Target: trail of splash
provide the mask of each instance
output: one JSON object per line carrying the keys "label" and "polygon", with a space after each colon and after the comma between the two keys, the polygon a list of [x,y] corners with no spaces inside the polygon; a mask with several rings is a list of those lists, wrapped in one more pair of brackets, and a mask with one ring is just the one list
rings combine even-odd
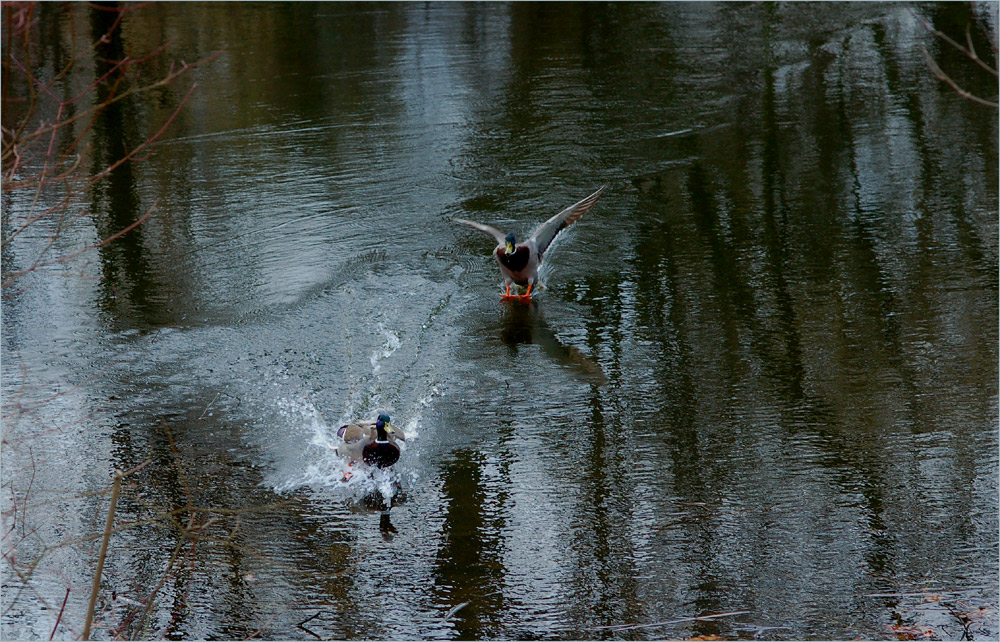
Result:
{"label": "trail of splash", "polygon": [[[382,365],[402,347],[400,335],[383,320],[374,325],[375,334],[383,341],[369,353],[370,373],[354,380],[358,386],[352,391],[337,423],[326,423],[310,399],[295,396],[279,399],[277,403],[280,411],[289,424],[301,427],[308,435],[297,471],[274,484],[276,492],[286,492],[306,488],[352,501],[361,501],[375,494],[381,496],[387,507],[408,487],[416,483],[418,475],[415,459],[419,457],[419,437],[424,411],[443,393],[431,372],[424,373],[422,386],[418,384],[419,395],[416,399],[408,393],[413,391],[412,369],[405,368],[397,379],[398,386],[385,398]],[[401,463],[388,470],[371,469],[361,464],[350,465],[335,452],[341,441],[336,432],[338,426],[356,420],[373,420],[376,412],[385,412],[397,419],[396,423],[407,437],[398,443],[404,455]],[[423,328],[427,328],[440,309],[436,309]],[[404,393],[404,382],[410,378],[409,390]],[[412,401],[400,405],[400,396]]]}
{"label": "trail of splash", "polygon": [[379,362],[391,356],[401,345],[401,341],[398,335],[391,330],[386,328],[383,322],[378,322],[377,327],[378,331],[385,337],[386,341],[380,348],[373,351],[370,358],[373,374],[376,375],[380,372],[381,366]]}
{"label": "trail of splash", "polygon": [[299,424],[304,420],[306,427],[312,430],[312,444],[319,446],[328,446],[332,443],[329,438],[330,431],[313,403],[307,399],[282,397],[277,399],[276,403],[280,414],[294,424]]}

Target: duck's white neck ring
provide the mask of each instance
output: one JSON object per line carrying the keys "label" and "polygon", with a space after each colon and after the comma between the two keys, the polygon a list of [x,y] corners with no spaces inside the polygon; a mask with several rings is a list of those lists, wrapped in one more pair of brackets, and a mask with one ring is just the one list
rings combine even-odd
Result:
{"label": "duck's white neck ring", "polygon": [[381,444],[387,444],[390,442],[387,440],[382,440],[376,439],[374,443]]}

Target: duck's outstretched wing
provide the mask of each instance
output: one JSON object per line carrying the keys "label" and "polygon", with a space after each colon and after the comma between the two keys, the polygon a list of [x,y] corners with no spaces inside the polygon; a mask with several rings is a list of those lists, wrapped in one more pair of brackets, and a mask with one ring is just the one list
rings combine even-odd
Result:
{"label": "duck's outstretched wing", "polygon": [[478,230],[490,235],[496,239],[499,245],[503,245],[505,242],[505,234],[490,226],[462,219],[456,218],[451,220],[455,222],[466,224]]}
{"label": "duck's outstretched wing", "polygon": [[540,258],[560,231],[578,220],[593,207],[608,185],[604,185],[594,193],[573,205],[568,207],[537,227],[530,237],[535,243]]}

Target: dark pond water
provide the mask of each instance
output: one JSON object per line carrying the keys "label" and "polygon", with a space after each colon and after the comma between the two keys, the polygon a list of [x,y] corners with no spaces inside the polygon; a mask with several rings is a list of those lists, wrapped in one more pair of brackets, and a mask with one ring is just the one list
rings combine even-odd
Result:
{"label": "dark pond water", "polygon": [[[114,38],[90,51],[115,16],[80,4],[37,8],[32,61],[46,82],[79,56],[54,87],[61,101],[84,90],[126,54],[136,58],[168,42],[170,49],[138,67],[118,91],[162,78],[174,64],[220,55],[166,87],[134,95],[67,129],[60,150],[82,136],[83,170],[94,174],[146,140],[182,105],[162,140],[85,191],[72,225],[47,217],[8,240],[10,233],[61,196],[58,187],[4,193],[4,275],[29,267],[59,230],[52,255],[68,256],[153,212],[139,228],[116,241],[5,286],[3,305],[3,638],[80,637],[115,470],[150,463],[125,479],[105,567],[94,637],[203,638],[639,639],[714,635],[729,639],[995,638],[998,627],[998,110],[964,99],[930,73],[923,48],[965,89],[995,102],[998,81],[930,32],[922,19],[973,46],[995,69],[996,4],[153,4],[128,14]],[[532,305],[502,304],[491,239],[450,220],[463,217],[523,233],[606,182],[610,185],[595,208],[560,237],[547,259],[543,290]],[[331,450],[337,425],[386,411],[410,436],[396,471],[401,493],[386,516],[361,500],[389,488],[389,480],[341,482],[343,467]],[[90,101],[110,95],[101,82]]]}

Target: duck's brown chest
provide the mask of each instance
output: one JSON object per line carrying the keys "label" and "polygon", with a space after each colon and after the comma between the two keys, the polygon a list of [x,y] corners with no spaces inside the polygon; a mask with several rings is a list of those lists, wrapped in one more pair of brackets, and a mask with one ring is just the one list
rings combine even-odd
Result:
{"label": "duck's brown chest", "polygon": [[506,253],[504,248],[500,247],[496,248],[496,255],[500,263],[509,270],[513,272],[518,272],[524,269],[528,263],[530,253],[527,247],[521,246],[517,246],[514,253],[510,254]]}

